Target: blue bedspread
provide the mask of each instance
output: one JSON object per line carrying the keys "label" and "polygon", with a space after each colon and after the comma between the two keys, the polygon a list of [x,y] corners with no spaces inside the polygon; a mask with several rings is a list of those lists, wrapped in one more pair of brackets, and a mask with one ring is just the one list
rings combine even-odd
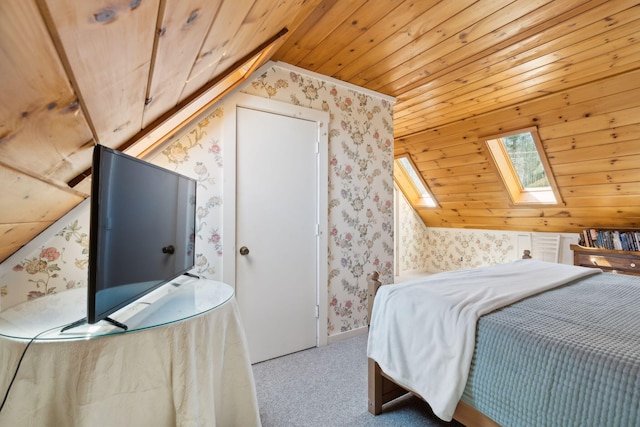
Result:
{"label": "blue bedspread", "polygon": [[575,283],[532,297],[482,317],[478,323],[476,348],[468,381],[462,399],[503,426],[598,426],[640,426],[640,277],[603,273],[580,280]]}

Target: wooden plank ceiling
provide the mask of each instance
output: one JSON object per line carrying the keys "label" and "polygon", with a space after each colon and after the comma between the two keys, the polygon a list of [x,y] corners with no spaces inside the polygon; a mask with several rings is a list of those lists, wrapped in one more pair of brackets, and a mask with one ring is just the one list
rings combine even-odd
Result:
{"label": "wooden plank ceiling", "polygon": [[[640,228],[640,8],[637,2],[624,0],[388,0],[93,0],[2,0],[0,10],[0,261],[8,256],[88,196],[87,187],[73,179],[88,168],[94,143],[121,147],[161,140],[245,75],[237,74],[238,67],[258,66],[272,58],[396,97],[394,129],[396,154],[410,153],[440,205],[437,209],[418,209],[427,226],[554,231],[574,231],[588,227]],[[489,162],[482,141],[484,135],[537,125],[565,204],[551,208],[513,207]]]}

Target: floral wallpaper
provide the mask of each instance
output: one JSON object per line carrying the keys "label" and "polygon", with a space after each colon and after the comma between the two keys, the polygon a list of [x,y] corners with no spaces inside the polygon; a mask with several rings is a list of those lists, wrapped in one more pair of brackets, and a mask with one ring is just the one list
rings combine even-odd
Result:
{"label": "floral wallpaper", "polygon": [[30,256],[25,258],[13,266],[12,273],[7,279],[7,283],[18,283],[24,281],[28,286],[22,286],[19,290],[4,283],[6,279],[2,279],[2,307],[10,306],[16,303],[44,296],[64,290],[86,286],[85,280],[88,258],[88,218],[77,219],[55,234],[55,238]]}
{"label": "floral wallpaper", "polygon": [[193,273],[208,279],[222,280],[222,202],[223,198],[222,189],[223,162],[222,157],[223,109],[217,108],[198,121],[195,126],[184,133],[174,142],[164,149],[151,161],[160,166],[177,171],[197,180],[196,243],[195,268]]}
{"label": "floral wallpaper", "polygon": [[444,229],[428,228],[427,234],[428,256],[428,270],[435,272],[463,269],[509,262],[519,259],[517,252],[514,232],[510,233],[482,230]]}
{"label": "floral wallpaper", "polygon": [[398,215],[396,234],[398,241],[396,246],[397,252],[397,270],[394,275],[399,276],[405,273],[413,271],[422,271],[429,270],[429,260],[428,253],[429,245],[427,228],[422,220],[403,195],[400,190],[396,188],[397,198],[396,215]]}
{"label": "floral wallpaper", "polygon": [[475,230],[426,227],[422,220],[404,197],[400,194],[398,198],[397,212],[398,216],[398,268],[397,275],[416,270],[428,271],[433,273],[445,271],[463,269],[508,262],[519,259],[517,237],[519,233],[484,230]]}

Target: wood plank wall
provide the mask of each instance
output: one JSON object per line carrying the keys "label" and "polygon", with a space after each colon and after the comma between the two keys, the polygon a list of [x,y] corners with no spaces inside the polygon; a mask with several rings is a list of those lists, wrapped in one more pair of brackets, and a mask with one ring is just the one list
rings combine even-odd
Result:
{"label": "wood plank wall", "polygon": [[[440,227],[559,232],[578,232],[585,228],[640,229],[640,69],[618,75],[524,103],[395,140],[395,155],[410,153],[439,204],[439,208],[417,208],[427,226]],[[511,204],[498,175],[491,164],[481,136],[532,126],[537,126],[565,205],[550,207],[516,207]]]}

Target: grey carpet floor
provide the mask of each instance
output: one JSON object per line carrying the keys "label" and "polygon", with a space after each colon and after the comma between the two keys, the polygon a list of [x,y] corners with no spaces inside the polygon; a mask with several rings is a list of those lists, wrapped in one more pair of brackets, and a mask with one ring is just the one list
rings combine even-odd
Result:
{"label": "grey carpet floor", "polygon": [[382,415],[374,416],[367,411],[367,366],[366,349],[367,335],[364,334],[319,348],[314,348],[253,365],[260,414],[263,427],[292,427],[427,426],[460,426],[457,422],[447,423],[434,416],[427,404],[412,396],[404,397],[385,405]]}

